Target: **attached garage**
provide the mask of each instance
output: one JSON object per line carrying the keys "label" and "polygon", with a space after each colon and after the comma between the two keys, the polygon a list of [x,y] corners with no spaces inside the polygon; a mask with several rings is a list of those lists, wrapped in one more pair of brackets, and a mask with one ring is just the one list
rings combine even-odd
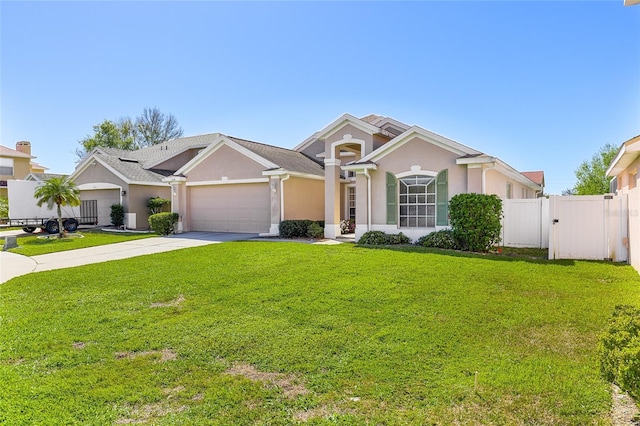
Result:
{"label": "attached garage", "polygon": [[190,218],[190,227],[192,231],[265,233],[269,231],[270,225],[270,195],[269,186],[267,182],[261,183],[202,185],[190,186],[188,190]]}

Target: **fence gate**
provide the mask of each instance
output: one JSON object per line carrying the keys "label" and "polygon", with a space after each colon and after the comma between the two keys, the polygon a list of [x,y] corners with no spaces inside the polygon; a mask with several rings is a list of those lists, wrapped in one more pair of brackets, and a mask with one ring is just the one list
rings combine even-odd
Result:
{"label": "fence gate", "polygon": [[625,195],[601,195],[597,196],[550,196],[550,205],[549,259],[580,259],[626,261],[628,257],[627,243],[628,239],[627,201]]}

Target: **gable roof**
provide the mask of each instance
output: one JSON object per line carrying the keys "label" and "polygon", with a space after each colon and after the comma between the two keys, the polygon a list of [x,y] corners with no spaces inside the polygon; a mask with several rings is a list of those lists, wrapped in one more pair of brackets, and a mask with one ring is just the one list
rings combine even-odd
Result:
{"label": "gable roof", "polygon": [[29,158],[27,159],[36,158],[33,156],[16,150],[0,145],[0,156],[4,157],[23,158]]}
{"label": "gable roof", "polygon": [[[265,170],[280,169],[287,171],[318,176],[324,176],[324,170],[321,165],[307,157],[300,152],[224,135],[220,133],[206,134],[186,137],[170,140],[160,144],[132,151],[112,148],[100,147],[96,148],[84,159],[79,163],[71,177],[78,175],[95,161],[101,164],[127,183],[159,184],[166,185],[165,178],[174,174],[186,173],[198,164],[209,155],[221,144],[226,144],[246,155],[264,166]],[[157,169],[156,166],[190,149],[202,149],[197,155],[177,170]]]}
{"label": "gable roof", "polygon": [[26,176],[24,180],[39,181],[45,181],[51,178],[60,178],[67,175],[62,174],[44,173],[35,172],[31,172],[30,174]]}
{"label": "gable roof", "polygon": [[541,186],[542,188],[544,185],[544,172],[542,171],[530,171],[526,172],[519,172],[523,175],[529,179],[533,182]]}
{"label": "gable roof", "polygon": [[415,137],[419,137],[435,145],[452,152],[462,157],[475,157],[483,154],[478,151],[452,140],[417,126],[412,127],[372,152],[352,164],[357,164],[378,161],[397,149]]}
{"label": "gable roof", "polygon": [[606,172],[606,177],[614,177],[623,171],[637,159],[640,155],[640,135],[638,135],[624,142],[619,149],[616,155],[609,166]]}

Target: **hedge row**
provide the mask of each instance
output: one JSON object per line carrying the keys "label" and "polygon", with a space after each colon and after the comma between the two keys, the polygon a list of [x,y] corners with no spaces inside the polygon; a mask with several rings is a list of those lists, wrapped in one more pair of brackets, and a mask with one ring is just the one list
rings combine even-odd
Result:
{"label": "hedge row", "polygon": [[324,221],[300,220],[285,220],[280,223],[279,230],[279,236],[282,238],[323,238],[324,234]]}

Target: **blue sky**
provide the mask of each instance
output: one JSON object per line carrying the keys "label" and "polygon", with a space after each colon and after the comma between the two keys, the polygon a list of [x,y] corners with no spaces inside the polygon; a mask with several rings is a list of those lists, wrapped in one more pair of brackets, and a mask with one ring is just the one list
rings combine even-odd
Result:
{"label": "blue sky", "polygon": [[0,144],[13,148],[17,140],[30,140],[36,160],[58,174],[74,170],[78,144],[101,120],[140,115],[144,107],[155,107],[176,117],[187,135],[216,132],[290,148],[346,112],[358,116],[376,113],[422,127],[499,158],[521,171],[545,170],[548,193],[557,194],[575,184],[574,169],[606,143],[618,144],[640,133],[640,6],[623,7],[623,0],[593,1],[259,2],[0,2]]}

